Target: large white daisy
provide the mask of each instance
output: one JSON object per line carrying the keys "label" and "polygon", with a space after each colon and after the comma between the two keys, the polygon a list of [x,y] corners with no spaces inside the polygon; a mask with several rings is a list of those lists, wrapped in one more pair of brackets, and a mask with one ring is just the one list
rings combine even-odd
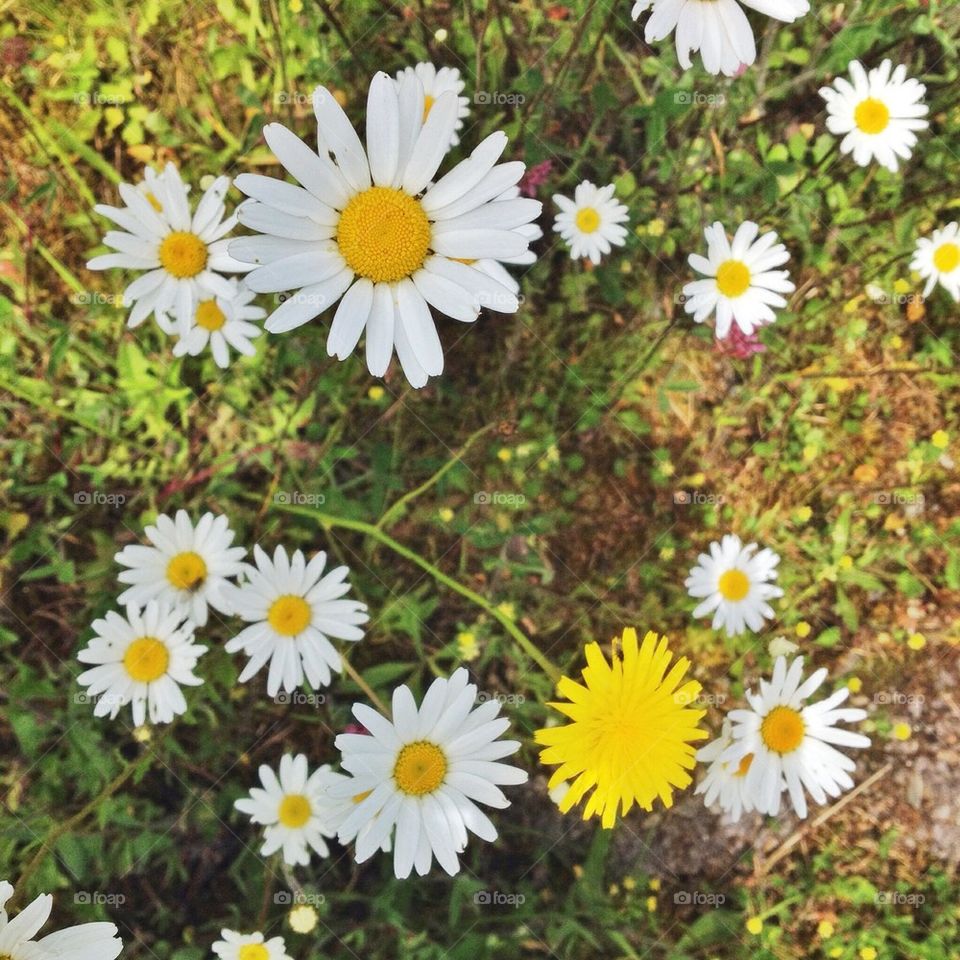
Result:
{"label": "large white daisy", "polygon": [[249,680],[269,661],[270,665],[267,683],[268,695],[275,696],[280,688],[292,692],[307,680],[313,688],[328,686],[332,670],[338,672],[342,669],[341,657],[328,638],[354,642],[363,638],[361,626],[369,620],[366,604],[352,599],[343,599],[350,590],[348,566],[338,566],[324,575],[326,552],[317,553],[307,564],[303,552],[296,550],[290,560],[284,547],[277,546],[272,560],[259,546],[254,546],[255,567],[246,565],[246,583],[227,591],[232,613],[252,624],[226,644],[226,652],[244,651],[250,658],[239,678],[240,683]]}
{"label": "large white daisy", "polygon": [[797,816],[804,818],[807,814],[806,789],[817,804],[823,805],[854,785],[850,774],[855,768],[855,762],[833,746],[867,748],[871,743],[866,736],[837,728],[838,722],[855,722],[865,719],[866,711],[856,708],[837,708],[850,694],[845,685],[820,702],[807,705],[808,698],[820,687],[828,673],[822,667],[803,682],[803,658],[797,657],[788,669],[786,657],[777,657],[770,683],[761,680],[758,695],[748,691],[746,695],[750,709],[730,710],[729,717],[733,724],[733,742],[719,757],[728,764],[737,765],[748,755],[752,756],[746,776],[746,787],[758,811],[774,815],[779,812],[784,783]]}
{"label": "large white daisy", "polygon": [[408,382],[419,388],[443,370],[443,350],[429,307],[465,323],[476,320],[483,305],[508,314],[520,308],[516,293],[469,261],[524,255],[530,244],[517,229],[538,217],[542,204],[526,198],[495,199],[517,183],[525,170],[522,162],[497,164],[508,140],[502,132],[489,135],[468,158],[430,185],[447,152],[459,109],[455,93],[442,93],[424,119],[425,93],[415,73],[405,74],[397,84],[385,73],[376,74],[368,95],[366,150],[335,98],[322,86],[314,93],[319,154],[278,123],[265,126],[264,136],[280,162],[302,186],[248,173],[237,178],[237,186],[251,198],[239,207],[240,222],[262,235],[233,240],[229,251],[240,260],[259,265],[246,279],[256,292],[296,291],[268,318],[265,329],[276,334],[299,327],[339,302],[327,339],[328,354],[345,360],[366,330],[366,360],[372,375],[383,376],[395,350]]}
{"label": "large white daisy", "polygon": [[461,94],[466,86],[458,69],[445,66],[438,69],[433,63],[421,62],[412,67],[407,67],[395,75],[399,91],[401,82],[412,73],[419,80],[424,92],[424,108],[423,119],[425,120],[433,106],[442,95],[450,91],[457,96],[457,106],[456,121],[450,143],[452,147],[459,143],[458,132],[462,129],[464,121],[469,115],[470,100]]}
{"label": "large white daisy", "polygon": [[754,543],[744,546],[737,535],[728,534],[719,542],[711,542],[708,554],[699,554],[697,566],[691,569],[685,584],[691,597],[705,599],[692,611],[695,618],[713,612],[713,629],[724,628],[730,637],[743,632],[748,628],[755,632],[761,629],[765,618],[772,619],[775,614],[767,601],[783,596],[783,591],[772,582],[777,578],[778,555],[768,547],[755,554],[759,546]]}
{"label": "large white daisy", "polygon": [[191,217],[188,190],[175,166],[169,162],[160,175],[147,170],[144,183],[139,187],[123,183],[118,188],[125,206],[120,208],[99,204],[94,209],[123,229],[107,232],[102,242],[116,252],[95,257],[86,264],[89,269],[100,270],[118,267],[146,271],[126,288],[123,295],[124,305],[132,307],[127,325],[134,328],[153,313],[162,329],[169,333],[174,332],[167,315],[172,312],[181,335],[185,335],[193,322],[197,305],[203,289],[228,298],[232,288],[223,273],[244,272],[250,267],[228,255],[226,236],[236,224],[236,215],[225,218],[225,197],[230,185],[230,177],[219,176],[204,194]]}
{"label": "large white daisy", "polygon": [[10,920],[5,905],[14,893],[14,886],[4,879],[0,884],[0,956],[10,960],[114,960],[124,948],[115,924],[108,922],[94,922],[77,925],[49,934],[37,940],[36,935],[47,921],[51,913],[53,898],[50,894],[42,894],[25,907],[16,917]]}
{"label": "large white daisy", "polygon": [[906,76],[907,67],[899,64],[894,71],[891,60],[885,59],[880,66],[867,72],[858,60],[849,64],[850,80],[837,76],[833,85],[821,88],[820,93],[827,103],[827,127],[833,135],[843,136],[840,147],[843,154],[853,153],[854,162],[865,167],[874,159],[893,172],[897,172],[899,159],[908,159],[917,140],[915,132],[929,127],[925,117],[929,108],[921,101],[927,89],[922,83]]}
{"label": "large white daisy", "polygon": [[348,782],[331,787],[332,795],[360,799],[338,830],[341,843],[356,839],[355,858],[363,863],[394,833],[394,874],[400,879],[408,877],[414,867],[421,877],[429,871],[434,857],[450,876],[459,872],[459,854],[466,848],[468,830],[485,840],[494,841],[498,832],[476,803],[503,809],[510,804],[498,785],[526,783],[526,771],[498,761],[518,751],[519,742],[498,740],[510,725],[507,718],[497,718],[501,704],[493,699],[474,709],[478,688],[468,682],[467,670],[459,669],[448,679],[437,678],[429,687],[419,709],[407,685],[394,689],[391,721],[363,704],[354,704],[353,714],[371,735],[340,734],[334,743],[342,752],[341,766],[352,776]]}
{"label": "large white daisy", "polygon": [[739,821],[743,813],[752,811],[754,807],[753,796],[747,788],[746,777],[753,759],[752,754],[747,754],[734,764],[721,760],[721,755],[733,744],[732,727],[729,719],[724,719],[721,735],[696,752],[696,761],[708,764],[706,775],[696,788],[695,793],[704,795],[704,802],[707,807],[717,806],[735,823]]}
{"label": "large white daisy", "polygon": [[220,931],[222,939],[213,943],[211,949],[222,960],[293,960],[287,953],[284,938],[279,935],[266,940],[262,932],[244,934],[224,928]]}
{"label": "large white daisy", "polygon": [[628,207],[614,199],[615,184],[599,187],[588,181],[583,181],[576,187],[573,200],[558,194],[552,197],[561,211],[555,218],[554,229],[569,245],[571,259],[589,258],[592,263],[599,264],[602,256],[610,252],[612,245],[623,246],[628,232],[622,224],[629,218]]}
{"label": "large white daisy", "polygon": [[226,517],[205,513],[194,528],[185,510],[179,510],[174,520],[165,515],[158,516],[155,525],[147,526],[144,533],[153,546],[129,545],[114,556],[118,563],[129,568],[118,575],[119,582],[132,585],[119,596],[119,603],[142,606],[152,599],[158,599],[184,610],[197,626],[205,626],[208,616],[208,604],[222,613],[228,613],[221,596],[224,585],[241,571],[246,550],[242,547],[231,547],[234,536]]}
{"label": "large white daisy", "polygon": [[917,271],[926,281],[924,296],[929,296],[938,282],[945,288],[955,301],[960,301],[960,224],[952,222],[945,227],[935,230],[930,238],[918,238],[913,259],[910,265],[911,269]]}
{"label": "large white daisy", "polygon": [[740,67],[752,64],[756,58],[756,47],[752,28],[740,3],[782,22],[792,22],[809,11],[809,0],[689,0],[636,0],[631,12],[634,20],[652,6],[653,10],[645,29],[645,39],[650,43],[662,40],[674,31],[678,60],[683,69],[691,68],[690,53],[699,51],[707,73],[734,76]]}
{"label": "large white daisy", "polygon": [[256,294],[244,284],[230,279],[230,296],[223,296],[201,289],[190,331],[178,340],[173,349],[174,356],[198,356],[209,346],[214,362],[222,369],[229,365],[230,347],[246,356],[255,355],[255,349],[251,341],[262,334],[262,329],[249,321],[262,320],[266,315],[265,310],[251,303]]}
{"label": "large white daisy", "polygon": [[773,269],[789,261],[789,254],[785,246],[777,242],[777,234],[771,230],[758,238],[759,226],[748,220],[738,228],[731,244],[721,223],[717,221],[704,231],[708,246],[707,257],[692,253],[688,259],[692,268],[707,278],[690,282],[683,287],[685,312],[693,315],[694,322],[701,323],[715,313],[715,334],[718,339],[726,338],[734,321],[744,334],[749,336],[760,326],[774,322],[776,318],[773,307],[786,307],[787,301],[782,295],[796,290],[787,271]]}
{"label": "large white daisy", "polygon": [[95,665],[78,677],[78,684],[87,687],[87,695],[97,698],[94,715],[115,718],[122,707],[131,702],[134,724],[139,727],[149,718],[150,723],[168,723],[188,709],[180,685],[197,686],[204,682],[193,671],[199,659],[208,648],[194,644],[194,625],[181,610],[151,600],[142,611],[132,604],[126,608],[126,618],[112,610],[92,624],[95,635],[78,655],[79,662]]}
{"label": "large white daisy", "polygon": [[261,765],[259,771],[262,787],[252,787],[249,796],[235,801],[235,808],[251,817],[254,823],[264,825],[264,843],[260,852],[266,856],[280,850],[285,862],[290,865],[305,865],[309,863],[311,849],[325,858],[330,854],[325,838],[336,836],[338,826],[343,821],[344,805],[342,798],[332,798],[329,792],[330,786],[343,780],[342,775],[335,774],[327,764],[310,773],[306,756],[285,754],[280,760],[279,777],[268,765]]}

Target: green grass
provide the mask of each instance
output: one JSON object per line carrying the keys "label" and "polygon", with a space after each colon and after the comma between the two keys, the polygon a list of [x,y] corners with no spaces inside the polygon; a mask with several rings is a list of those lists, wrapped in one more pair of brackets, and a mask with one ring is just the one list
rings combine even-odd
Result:
{"label": "green grass", "polygon": [[[216,3],[40,3],[6,10],[1,26],[4,239],[0,259],[0,532],[1,876],[26,883],[18,898],[56,891],[58,922],[110,918],[122,926],[127,957],[198,960],[223,926],[283,932],[293,957],[446,958],[856,958],[870,946],[886,957],[956,957],[958,884],[933,828],[939,806],[957,807],[939,745],[950,724],[960,631],[960,511],[956,483],[958,308],[941,289],[920,307],[898,301],[916,237],[957,217],[958,17],[949,3],[883,0],[821,5],[792,27],[763,20],[759,63],[733,82],[678,68],[670,40],[648,48],[625,0],[610,3],[464,2]],[[409,390],[396,369],[383,385],[369,378],[360,354],[341,364],[325,357],[326,317],[287,336],[260,338],[256,357],[220,372],[208,358],[176,360],[155,324],[128,332],[117,300],[126,278],[84,269],[106,227],[91,206],[116,200],[116,182],[139,180],[143,164],[173,160],[199,193],[201,177],[254,170],[280,175],[259,131],[271,119],[313,136],[309,92],[320,82],[336,90],[359,123],[371,74],[423,59],[461,67],[476,95],[460,150],[501,128],[511,137],[506,159],[551,160],[538,262],[522,278],[525,306],[515,318],[489,314],[471,327],[440,320],[447,370],[423,392]],[[210,647],[186,716],[141,743],[124,722],[95,720],[75,681],[90,623],[116,603],[117,546],[138,540],[157,512],[225,512],[242,543],[325,549],[352,566],[355,591],[374,615],[368,637],[350,652],[351,665],[381,700],[401,681],[418,690],[461,664],[457,635],[472,632],[481,652],[468,666],[484,693],[504,696],[532,780],[496,818],[501,841],[469,847],[461,876],[395,881],[388,857],[358,868],[344,849],[295,873],[258,857],[259,833],[231,805],[286,748],[327,763],[361,687],[344,675],[319,707],[272,703],[261,679],[236,687],[241,662],[223,652],[230,625],[215,620],[199,635]],[[874,745],[857,764],[866,788],[825,820],[729,830],[688,792],[671,812],[631,816],[612,833],[560,816],[547,796],[531,733],[546,720],[554,670],[576,673],[585,641],[607,640],[627,624],[667,633],[709,695],[733,704],[769,667],[768,641],[784,633],[838,685],[856,676]],[[798,293],[764,337],[767,353],[741,362],[714,353],[710,329],[693,327],[677,299],[707,223],[752,219],[781,233]],[[859,56],[872,66],[889,55],[926,84],[932,122],[901,175],[854,166],[826,131],[818,88]],[[682,581],[700,549],[731,529],[780,552],[784,599],[769,631],[732,640],[693,621]],[[552,192],[570,193],[581,178],[613,183],[632,213],[629,243],[593,271],[571,261],[550,234]],[[283,899],[291,891],[313,899],[322,921],[310,936],[289,931]],[[917,807],[907,801],[910,771],[926,771]],[[510,503],[475,503],[479,492],[502,492]],[[891,733],[904,720],[914,729],[905,743]],[[748,917],[764,918],[761,935],[746,932]],[[917,631],[928,639],[920,652],[905,643]],[[893,890],[913,901],[877,902]]]}

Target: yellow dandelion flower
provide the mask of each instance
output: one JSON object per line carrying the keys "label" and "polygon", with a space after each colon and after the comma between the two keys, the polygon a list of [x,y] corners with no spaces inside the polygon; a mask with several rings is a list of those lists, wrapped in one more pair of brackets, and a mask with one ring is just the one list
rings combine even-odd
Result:
{"label": "yellow dandelion flower", "polygon": [[379,401],[384,397],[385,391],[383,387],[376,385],[369,387],[367,394],[368,398],[374,401]]}
{"label": "yellow dandelion flower", "polygon": [[905,722],[899,722],[894,725],[892,730],[893,736],[898,740],[905,741],[911,738],[912,730],[909,724]]}
{"label": "yellow dandelion flower", "polygon": [[819,936],[823,939],[827,939],[833,936],[835,927],[830,921],[822,920],[818,925],[817,931]]}
{"label": "yellow dandelion flower", "polygon": [[947,432],[941,429],[934,432],[934,433],[931,437],[931,443],[938,449],[942,450],[947,448],[949,444],[949,436]]}
{"label": "yellow dandelion flower", "polygon": [[565,814],[592,790],[583,810],[583,820],[600,815],[603,828],[612,828],[619,808],[623,816],[636,804],[649,812],[657,796],[668,809],[673,804],[673,789],[683,789],[693,782],[689,772],[695,765],[693,741],[704,739],[708,733],[697,726],[706,711],[691,708],[702,687],[694,680],[680,684],[690,665],[684,657],[671,666],[667,638],[648,631],[640,646],[635,629],[626,628],[608,663],[596,641],[585,646],[586,667],[582,670],[583,684],[563,676],[556,689],[571,702],[549,704],[572,721],[568,724],[537,730],[534,740],[545,746],[540,759],[546,765],[559,765],[549,781],[550,788],[568,779],[572,786],[558,806]]}
{"label": "yellow dandelion flower", "polygon": [[795,630],[796,636],[802,639],[808,637],[811,632],[811,625],[805,621],[801,621],[795,625]]}
{"label": "yellow dandelion flower", "polygon": [[858,677],[855,676],[848,679],[847,686],[851,693],[856,694],[860,692],[862,688],[862,680]]}
{"label": "yellow dandelion flower", "polygon": [[759,935],[762,931],[763,927],[763,921],[758,917],[751,917],[746,922],[746,928],[749,933],[755,936]]}
{"label": "yellow dandelion flower", "polygon": [[924,648],[926,644],[926,637],[921,633],[912,633],[907,640],[907,644],[911,650],[918,651]]}

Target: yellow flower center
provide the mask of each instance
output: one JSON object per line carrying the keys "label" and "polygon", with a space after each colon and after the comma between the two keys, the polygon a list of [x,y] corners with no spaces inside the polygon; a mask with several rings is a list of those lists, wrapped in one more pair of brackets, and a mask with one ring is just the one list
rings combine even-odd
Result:
{"label": "yellow flower center", "polygon": [[305,795],[299,794],[288,794],[283,797],[278,812],[278,818],[281,824],[289,828],[299,828],[305,825],[310,818],[312,813],[309,801]]}
{"label": "yellow flower center", "polygon": [[718,589],[723,598],[732,602],[742,601],[748,594],[750,587],[750,582],[747,576],[741,570],[734,568],[724,572],[720,577],[718,583]]}
{"label": "yellow flower center", "polygon": [[302,597],[294,595],[283,595],[273,602],[269,610],[267,619],[271,627],[279,634],[286,636],[295,636],[301,633],[309,624],[312,618],[312,611],[310,606]]}
{"label": "yellow flower center", "polygon": [[405,745],[400,752],[393,771],[393,778],[399,790],[411,796],[422,796],[433,792],[442,784],[447,770],[447,760],[441,749],[434,744],[427,741],[419,741]]}
{"label": "yellow flower center", "polygon": [[167,235],[160,245],[158,255],[162,266],[171,275],[180,279],[194,277],[205,268],[208,258],[208,250],[202,240],[193,232],[177,231]]}
{"label": "yellow flower center", "polygon": [[753,754],[748,752],[740,761],[737,769],[733,776],[739,778],[741,778],[745,776],[749,770],[753,760]]}
{"label": "yellow flower center", "polygon": [[949,273],[956,269],[960,262],[960,246],[952,242],[948,242],[939,246],[934,253],[933,258],[933,262],[936,269],[941,273]]}
{"label": "yellow flower center", "polygon": [[425,122],[429,113],[436,101],[434,97],[428,94],[425,94],[424,99],[424,106],[422,118],[423,122]]}
{"label": "yellow flower center", "polygon": [[419,202],[403,191],[385,187],[372,187],[354,196],[343,210],[337,229],[336,240],[341,254],[355,273],[376,283],[395,282],[411,275],[423,265],[431,240],[430,223]]}
{"label": "yellow flower center", "polygon": [[146,198],[149,203],[154,210],[159,213],[163,210],[162,206],[156,197],[152,192],[146,192]]}
{"label": "yellow flower center", "polygon": [[766,715],[761,724],[761,736],[764,743],[771,751],[781,754],[791,753],[799,747],[803,740],[805,731],[805,725],[801,714],[795,709],[781,705],[775,707]]}
{"label": "yellow flower center", "polygon": [[866,98],[857,105],[854,112],[854,119],[857,126],[862,132],[871,135],[875,135],[884,131],[888,125],[890,116],[889,108],[880,100],[873,98]]}
{"label": "yellow flower center", "polygon": [[174,588],[182,590],[192,590],[203,584],[207,574],[206,564],[202,557],[192,550],[176,554],[168,563],[166,574],[168,580]]}
{"label": "yellow flower center", "polygon": [[129,676],[135,681],[143,683],[149,683],[158,679],[166,673],[169,663],[169,651],[165,644],[157,638],[145,636],[133,641],[128,647],[124,655],[123,664]]}
{"label": "yellow flower center", "polygon": [[211,332],[219,330],[223,327],[226,322],[226,316],[217,304],[216,299],[209,299],[200,302],[197,308],[195,320],[197,325]]}
{"label": "yellow flower center", "polygon": [[751,280],[751,274],[749,268],[741,261],[732,259],[723,262],[718,269],[716,278],[717,286],[721,294],[729,298],[735,298],[740,296],[748,290]]}
{"label": "yellow flower center", "polygon": [[265,945],[261,943],[249,943],[241,946],[238,953],[238,960],[269,960],[269,953]]}
{"label": "yellow flower center", "polygon": [[598,228],[600,224],[600,217],[598,212],[593,207],[584,207],[577,212],[575,219],[575,223],[579,231],[589,234],[595,232]]}

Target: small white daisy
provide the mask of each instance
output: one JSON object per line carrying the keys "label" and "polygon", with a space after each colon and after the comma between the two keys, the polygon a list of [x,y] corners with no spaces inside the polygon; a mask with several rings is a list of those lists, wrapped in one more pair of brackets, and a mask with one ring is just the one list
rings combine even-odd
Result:
{"label": "small white daisy", "polygon": [[401,879],[408,877],[414,867],[421,877],[429,872],[434,856],[447,874],[456,875],[460,867],[458,855],[466,848],[468,830],[487,841],[496,840],[497,830],[476,803],[504,809],[510,804],[498,785],[526,783],[526,771],[497,761],[518,751],[520,743],[498,739],[509,727],[509,719],[497,717],[501,704],[493,699],[474,709],[478,688],[468,682],[467,670],[460,668],[448,679],[436,678],[429,687],[419,709],[407,685],[393,690],[392,722],[364,704],[354,704],[353,714],[371,735],[340,734],[334,743],[342,753],[341,765],[352,777],[347,783],[331,787],[332,795],[362,798],[340,827],[339,838],[344,843],[356,839],[355,858],[359,864],[367,860],[394,832],[394,874]]}
{"label": "small white daisy", "polygon": [[221,930],[222,940],[212,943],[212,951],[223,960],[293,960],[287,953],[284,937],[278,936],[265,940],[263,933],[259,931],[251,934],[242,934],[225,928]]}
{"label": "small white daisy", "polygon": [[470,100],[461,94],[466,86],[458,69],[445,66],[437,69],[433,63],[421,62],[412,67],[407,67],[396,74],[396,82],[399,90],[404,77],[413,74],[422,84],[424,95],[423,121],[425,121],[432,107],[444,93],[453,92],[457,97],[457,107],[456,122],[450,142],[452,147],[459,143],[458,132],[462,129],[464,121],[469,115]]}
{"label": "small white daisy", "polygon": [[836,77],[833,86],[825,86],[819,90],[827,105],[827,128],[835,135],[844,137],[840,146],[842,154],[852,153],[854,161],[861,166],[866,166],[874,159],[892,172],[897,172],[899,159],[909,159],[917,139],[915,132],[929,127],[925,117],[929,108],[921,101],[927,89],[923,84],[906,76],[907,67],[899,64],[894,71],[891,60],[885,59],[880,66],[867,72],[858,60],[849,63],[850,79]]}
{"label": "small white daisy", "polygon": [[910,265],[911,269],[917,271],[926,281],[924,296],[929,296],[938,281],[956,301],[960,301],[960,224],[951,221],[946,227],[935,230],[930,238],[919,238],[917,242],[914,257]]}
{"label": "small white daisy", "polygon": [[121,227],[121,231],[109,231],[102,242],[116,252],[96,257],[87,263],[88,269],[103,270],[117,267],[147,271],[126,287],[123,296],[124,305],[132,307],[128,320],[128,327],[136,327],[153,313],[159,325],[168,333],[175,331],[167,316],[172,312],[181,335],[185,335],[193,322],[202,289],[229,298],[232,288],[223,273],[245,272],[250,267],[228,255],[226,236],[236,224],[236,214],[225,219],[224,199],[231,182],[229,177],[219,176],[204,194],[192,216],[187,198],[188,190],[175,166],[168,163],[161,175],[149,170],[140,188],[123,182],[118,189],[125,206],[120,208],[99,204],[94,209]]}
{"label": "small white daisy", "polygon": [[808,705],[806,700],[820,687],[828,673],[823,667],[803,682],[803,658],[797,657],[788,669],[786,658],[776,659],[771,682],[761,681],[758,695],[748,691],[746,695],[750,709],[731,710],[733,743],[720,755],[720,759],[736,766],[748,755],[753,755],[746,776],[746,787],[757,810],[772,815],[779,813],[784,784],[797,815],[804,819],[807,814],[806,789],[817,804],[823,805],[854,785],[849,773],[855,769],[855,762],[833,746],[864,748],[870,745],[868,737],[837,728],[838,722],[857,722],[866,718],[866,711],[856,708],[836,708],[849,697],[849,690],[845,685],[824,700]]}
{"label": "small white daisy", "polygon": [[707,807],[718,806],[735,823],[739,821],[743,813],[749,813],[754,809],[753,798],[746,786],[746,776],[753,759],[752,754],[745,754],[736,765],[724,761],[719,758],[733,743],[731,722],[725,718],[721,735],[696,753],[697,761],[709,764],[706,775],[696,788],[695,793],[704,795],[704,802]]}
{"label": "small white daisy", "polygon": [[691,68],[690,53],[699,51],[705,68],[709,74],[735,75],[740,67],[752,64],[756,58],[756,47],[752,27],[739,3],[782,22],[792,22],[809,11],[809,0],[739,0],[668,0],[636,0],[631,12],[634,20],[652,6],[653,10],[645,29],[645,38],[648,44],[664,39],[674,31],[678,60],[683,69]]}
{"label": "small white daisy", "polygon": [[693,617],[700,617],[713,612],[712,629],[724,628],[729,636],[740,634],[748,628],[755,632],[762,629],[764,618],[773,619],[774,612],[767,601],[783,596],[783,591],[771,582],[776,580],[779,556],[768,547],[755,554],[759,546],[754,543],[744,546],[737,535],[728,534],[719,542],[712,542],[709,548],[710,554],[699,554],[698,565],[692,568],[685,582],[689,595],[695,598],[705,598],[693,611]]}
{"label": "small white daisy", "polygon": [[172,350],[175,356],[198,356],[209,346],[215,362],[222,369],[229,365],[230,346],[242,355],[251,356],[256,352],[251,340],[261,335],[262,329],[249,321],[263,319],[266,315],[265,310],[250,303],[256,295],[242,283],[230,280],[231,295],[226,297],[201,289],[191,328],[187,334],[179,339]]}
{"label": "small white daisy", "polygon": [[35,940],[36,935],[49,918],[54,898],[49,894],[41,894],[29,904],[14,918],[10,920],[5,905],[14,893],[14,886],[4,879],[0,884],[0,955],[7,960],[115,960],[123,947],[116,925],[109,922],[93,922],[72,926]]}
{"label": "small white daisy", "polygon": [[569,245],[571,259],[588,258],[594,265],[599,264],[602,256],[610,252],[612,245],[623,246],[628,232],[623,225],[629,218],[628,207],[614,199],[615,184],[610,184],[604,187],[597,187],[589,181],[583,181],[576,187],[573,201],[557,193],[553,198],[561,211],[555,218],[554,229]]}
{"label": "small white daisy", "polygon": [[197,626],[204,626],[208,618],[208,605],[222,613],[230,613],[221,596],[225,584],[243,569],[242,559],[247,551],[242,547],[231,547],[234,536],[226,517],[205,513],[194,528],[185,510],[179,510],[174,521],[165,515],[158,516],[155,525],[147,526],[144,533],[153,546],[129,545],[115,555],[115,561],[129,569],[121,572],[117,579],[123,584],[133,584],[119,596],[119,603],[142,606],[152,599],[159,599],[185,611]]}
{"label": "small white daisy", "polygon": [[462,322],[475,322],[484,304],[495,304],[499,313],[515,313],[520,303],[514,292],[472,263],[487,258],[501,259],[525,255],[530,242],[517,230],[540,215],[541,203],[523,198],[496,200],[522,178],[524,163],[497,163],[508,141],[503,133],[490,134],[465,160],[431,184],[447,153],[459,110],[455,93],[442,93],[423,120],[425,93],[414,71],[396,81],[379,72],[371,83],[367,104],[366,149],[335,98],[322,86],[314,92],[314,105],[319,124],[319,154],[280,124],[267,124],[263,134],[279,161],[302,186],[250,173],[239,176],[236,185],[251,198],[239,207],[240,222],[260,234],[231,241],[230,252],[239,259],[259,265],[246,280],[256,292],[294,291],[267,320],[265,329],[274,334],[297,328],[338,303],[328,335],[327,353],[342,360],[351,355],[365,331],[367,368],[375,376],[384,376],[395,351],[410,384],[418,388],[443,371],[443,350],[430,308]]}
{"label": "small white daisy", "polygon": [[335,836],[344,812],[343,799],[330,797],[330,786],[343,780],[342,775],[336,774],[325,764],[310,774],[306,756],[285,754],[280,761],[278,777],[268,765],[261,765],[259,771],[262,787],[252,787],[249,796],[235,801],[235,808],[251,817],[254,823],[264,825],[264,843],[260,851],[265,857],[280,850],[287,865],[308,865],[311,849],[325,858],[330,854],[325,838]]}
{"label": "small white daisy", "polygon": [[259,546],[254,546],[255,566],[247,565],[245,571],[247,582],[229,589],[227,596],[233,613],[252,624],[226,644],[226,652],[244,651],[250,658],[238,681],[248,681],[269,661],[270,665],[267,686],[268,695],[275,696],[281,687],[289,694],[303,684],[305,678],[314,689],[329,685],[332,671],[342,670],[341,657],[328,638],[354,642],[361,640],[364,634],[360,627],[368,621],[367,606],[362,602],[343,598],[350,590],[349,567],[339,566],[324,575],[326,552],[319,552],[307,563],[303,553],[297,549],[290,560],[284,547],[277,546],[272,560]]}
{"label": "small white daisy", "polygon": [[734,321],[745,335],[749,336],[759,327],[773,322],[776,318],[773,307],[786,307],[787,301],[781,294],[792,293],[795,289],[787,271],[773,269],[789,261],[789,254],[785,246],[777,242],[777,234],[771,230],[758,238],[759,226],[748,220],[738,228],[731,245],[722,224],[718,221],[704,230],[708,246],[707,257],[692,253],[687,260],[692,268],[707,278],[690,282],[683,287],[685,312],[693,315],[694,323],[702,323],[715,312],[715,334],[718,339],[726,338]]}
{"label": "small white daisy", "polygon": [[112,610],[92,624],[95,635],[78,655],[79,662],[96,665],[78,676],[78,684],[87,687],[87,695],[98,698],[93,714],[114,719],[122,707],[131,702],[134,726],[141,726],[149,718],[150,723],[168,723],[188,709],[180,685],[199,686],[204,682],[192,672],[207,648],[194,643],[194,625],[180,609],[150,600],[142,611],[132,604],[126,608],[126,618]]}

